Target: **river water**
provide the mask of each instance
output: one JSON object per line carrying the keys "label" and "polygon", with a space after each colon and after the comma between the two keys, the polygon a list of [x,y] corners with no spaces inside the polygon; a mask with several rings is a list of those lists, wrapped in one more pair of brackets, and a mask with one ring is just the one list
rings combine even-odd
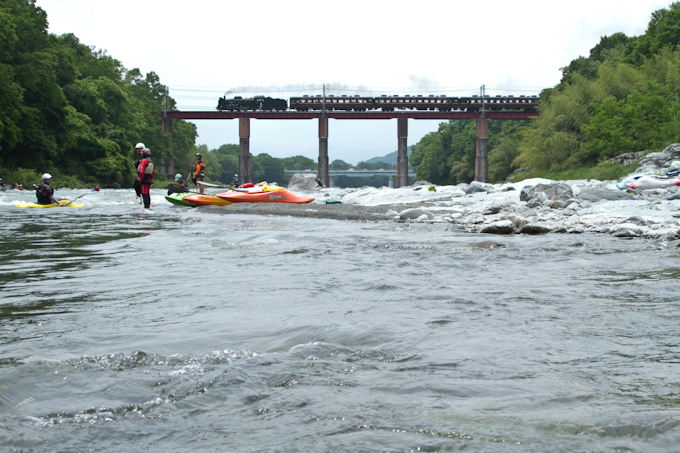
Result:
{"label": "river water", "polygon": [[[151,212],[144,212],[130,191],[108,191],[82,197],[86,208],[16,209],[13,202],[32,199],[33,194],[0,193],[0,450],[5,451],[290,452],[531,451],[678,451],[680,440],[680,316],[678,310],[679,254],[652,240],[593,235],[498,236],[400,229],[398,224],[229,214],[228,207],[184,208],[164,202],[161,191],[154,192]],[[74,198],[85,191],[59,191],[58,196]]]}

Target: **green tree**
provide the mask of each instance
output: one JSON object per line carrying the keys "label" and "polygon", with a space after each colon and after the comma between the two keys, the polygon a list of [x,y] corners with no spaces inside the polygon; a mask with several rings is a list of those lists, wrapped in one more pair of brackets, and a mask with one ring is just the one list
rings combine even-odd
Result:
{"label": "green tree", "polygon": [[338,159],[335,159],[330,165],[330,167],[335,170],[339,170],[343,171],[344,170],[348,170],[353,167],[352,165],[342,160]]}
{"label": "green tree", "polygon": [[281,159],[283,165],[285,170],[299,170],[312,169],[317,168],[317,162],[305,156],[297,155],[295,156]]}
{"label": "green tree", "polygon": [[589,140],[586,146],[602,158],[611,158],[623,153],[660,149],[675,138],[674,113],[677,109],[678,101],[672,97],[669,89],[654,82],[650,82],[640,91],[634,90],[624,99],[617,101],[612,96],[608,97],[600,104],[596,106],[596,112],[589,124],[583,126],[583,132],[588,135]]}
{"label": "green tree", "polygon": [[663,8],[653,12],[645,34],[640,36],[639,39],[627,44],[625,50],[625,61],[638,65],[642,65],[649,58],[658,53],[663,49],[675,50],[680,42],[680,2],[672,2],[667,9]]}
{"label": "green tree", "polygon": [[270,183],[276,182],[282,184],[285,179],[285,171],[280,159],[275,158],[266,153],[262,153],[251,158],[251,173],[253,182],[257,182],[266,181]]}

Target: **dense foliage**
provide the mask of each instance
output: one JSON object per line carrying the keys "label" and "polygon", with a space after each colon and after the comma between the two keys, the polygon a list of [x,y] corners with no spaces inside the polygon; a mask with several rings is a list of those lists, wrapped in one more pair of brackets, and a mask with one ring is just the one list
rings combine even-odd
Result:
{"label": "dense foliage", "polygon": [[[508,121],[499,127],[489,120],[489,175],[492,182],[504,181],[518,167],[530,168],[533,172],[563,172],[581,168],[607,167],[603,174],[617,174],[603,163],[620,154],[633,153],[640,157],[651,151],[659,151],[671,143],[678,141],[680,133],[677,123],[680,104],[680,2],[674,2],[668,7],[654,12],[644,35],[631,38],[620,32],[604,38],[591,50],[589,57],[579,57],[562,69],[563,77],[559,85],[541,92],[540,117],[535,121],[520,123]],[[475,139],[473,122],[451,122],[440,125],[439,131],[425,136],[414,148],[411,163],[418,174],[418,178],[441,184],[468,182],[474,179]],[[621,175],[628,169],[621,167]]]}
{"label": "dense foliage", "polygon": [[[36,183],[41,172],[53,173],[57,185],[97,184],[108,187],[129,187],[134,179],[134,144],[141,141],[150,148],[156,161],[162,157],[171,158],[188,165],[193,155],[196,132],[194,124],[173,120],[173,140],[163,134],[159,120],[167,90],[155,73],[141,74],[138,69],[127,70],[120,62],[102,51],[83,44],[72,33],[59,36],[48,33],[47,13],[30,0],[0,0],[0,169],[6,182]],[[170,110],[174,107],[174,99],[167,97]]]}

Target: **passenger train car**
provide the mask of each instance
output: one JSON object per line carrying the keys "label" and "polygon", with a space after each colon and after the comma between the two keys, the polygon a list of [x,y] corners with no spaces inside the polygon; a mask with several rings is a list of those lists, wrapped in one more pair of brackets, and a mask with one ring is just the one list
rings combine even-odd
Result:
{"label": "passenger train car", "polygon": [[383,95],[379,97],[351,96],[326,96],[325,98],[320,95],[312,96],[305,95],[301,97],[291,97],[289,105],[286,100],[260,96],[247,99],[236,97],[232,99],[220,98],[218,102],[217,110],[238,111],[260,110],[271,111],[288,109],[298,111],[321,110],[357,111],[378,110],[389,112],[396,110],[440,111],[444,112],[455,111],[466,111],[477,112],[481,111],[516,110],[527,112],[534,112],[539,103],[539,97],[535,95],[531,96],[484,96],[461,97],[435,96]]}

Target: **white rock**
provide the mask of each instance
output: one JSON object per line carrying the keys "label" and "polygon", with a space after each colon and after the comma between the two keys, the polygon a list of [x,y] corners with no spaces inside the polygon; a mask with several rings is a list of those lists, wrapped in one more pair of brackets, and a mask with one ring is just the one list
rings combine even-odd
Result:
{"label": "white rock", "polygon": [[410,208],[412,209],[407,209],[399,213],[399,217],[403,219],[417,219],[422,216],[425,215],[429,220],[434,219],[434,215],[430,212],[423,209],[417,208]]}

